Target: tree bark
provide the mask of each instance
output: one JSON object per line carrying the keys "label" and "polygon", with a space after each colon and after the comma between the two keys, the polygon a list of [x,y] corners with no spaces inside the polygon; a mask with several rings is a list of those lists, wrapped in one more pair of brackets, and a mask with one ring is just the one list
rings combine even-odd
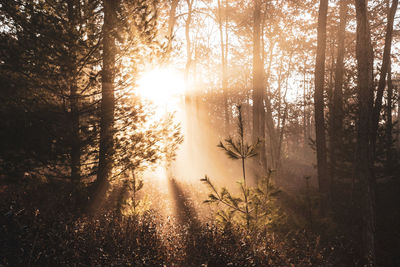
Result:
{"label": "tree bark", "polygon": [[[226,134],[230,134],[229,133],[230,109],[228,103],[228,94],[227,67],[228,45],[227,24],[225,18],[225,45],[224,42],[224,35],[223,26],[224,22],[222,19],[223,15],[222,10],[221,0],[218,0],[218,19],[220,39],[221,59],[222,89],[223,93],[224,109],[224,129]],[[226,11],[226,1],[225,4],[225,17],[227,16]]]}
{"label": "tree bark", "polygon": [[[277,164],[279,141],[277,137],[278,133],[275,128],[274,121],[272,115],[272,107],[271,102],[269,97],[271,88],[269,83],[271,75],[271,68],[273,60],[274,54],[273,52],[276,45],[276,41],[271,37],[269,41],[269,49],[267,54],[264,48],[265,44],[264,37],[265,19],[268,6],[266,5],[263,16],[261,22],[261,29],[262,64],[267,64],[267,70],[266,68],[263,84],[266,90],[264,97],[265,111],[265,120],[264,118],[265,125],[264,129],[266,129],[265,136],[265,146],[267,145],[267,134],[269,137],[269,149],[270,153],[269,160],[265,159],[266,163],[265,163],[268,168],[277,168]],[[278,84],[278,93],[280,90],[281,84],[279,79]],[[280,75],[282,68],[282,61],[279,69]],[[278,112],[278,116],[280,116],[280,110]],[[280,103],[277,108],[280,108]],[[264,55],[268,54],[267,57]],[[267,62],[264,60],[267,59]],[[277,128],[279,129],[279,125]],[[265,147],[265,151],[267,148]]]}
{"label": "tree bark", "polygon": [[185,69],[184,73],[185,93],[185,106],[186,134],[189,151],[189,157],[191,157],[198,134],[196,131],[197,114],[195,106],[196,106],[196,97],[191,86],[189,78],[192,66],[192,45],[190,35],[190,29],[192,20],[193,4],[193,0],[186,0],[187,8],[187,15],[185,23],[185,29],[186,49],[187,55]]}
{"label": "tree bark", "polygon": [[335,76],[333,98],[332,111],[330,121],[330,163],[331,179],[334,179],[336,175],[336,160],[337,154],[340,149],[342,143],[343,131],[343,93],[342,89],[343,85],[344,67],[345,43],[345,37],[347,20],[347,16],[348,4],[347,0],[342,0],[344,1],[340,1],[340,19],[338,31],[337,35],[338,43],[337,56],[335,72]]}
{"label": "tree bark", "polygon": [[71,150],[70,154],[71,160],[71,180],[75,183],[79,183],[81,178],[81,171],[80,173],[81,161],[80,159],[81,155],[81,151],[79,129],[80,128],[79,121],[79,105],[77,79],[77,65],[76,44],[74,38],[75,29],[76,25],[76,14],[77,8],[76,1],[72,0],[69,0],[67,4],[68,5],[68,9],[69,29],[71,33],[71,39],[69,45],[70,54],[69,57],[69,73],[70,77],[69,82],[70,94],[69,94],[71,125]]}
{"label": "tree bark", "polygon": [[393,27],[394,19],[396,12],[398,4],[398,0],[393,0],[392,5],[388,14],[388,20],[385,39],[385,43],[383,56],[381,69],[377,92],[376,95],[375,104],[373,110],[373,117],[372,126],[371,137],[373,152],[373,156],[375,159],[376,142],[381,110],[382,108],[382,104],[383,92],[386,85],[386,78],[388,70],[391,52],[392,40]]}
{"label": "tree bark", "polygon": [[391,170],[392,164],[392,158],[393,160],[392,153],[393,140],[392,133],[393,128],[392,117],[392,113],[393,103],[392,105],[393,91],[392,75],[391,70],[391,61],[390,59],[388,70],[387,84],[388,88],[387,99],[386,121],[386,157],[387,167],[390,171]]}
{"label": "tree bark", "polygon": [[171,2],[171,6],[169,14],[168,25],[168,33],[167,31],[168,45],[167,49],[168,53],[171,49],[173,36],[174,29],[176,22],[176,11],[179,1],[180,0],[172,0]]}
{"label": "tree bark", "polygon": [[324,213],[329,204],[330,192],[330,186],[328,176],[328,171],[326,147],[325,127],[324,110],[324,87],[325,65],[326,35],[327,14],[328,8],[328,0],[320,0],[317,37],[317,51],[315,69],[315,91],[314,95],[315,117],[316,142],[317,152],[317,165],[319,188],[321,199],[321,211]]}
{"label": "tree bark", "polygon": [[308,117],[309,117],[307,110],[308,103],[307,102],[307,90],[306,75],[307,71],[306,64],[307,60],[304,60],[303,73],[303,149],[304,155],[305,157],[308,153],[308,144],[309,140],[308,127],[309,121]]}
{"label": "tree bark", "polygon": [[115,14],[118,1],[110,0],[104,0],[104,13],[103,36],[103,49],[102,88],[102,94],[100,116],[100,142],[99,161],[97,177],[97,188],[96,197],[104,197],[107,190],[109,182],[108,180],[112,172],[114,148],[114,117],[115,101],[114,90],[115,64],[115,56],[116,50],[114,30],[115,30],[116,14]]}
{"label": "tree bark", "polygon": [[397,142],[397,147],[399,151],[400,149],[400,85],[398,83],[399,80],[397,80],[397,82],[395,86],[394,86],[397,91],[397,134],[396,138]]}
{"label": "tree bark", "polygon": [[366,0],[355,0],[357,24],[357,36],[356,53],[358,73],[358,93],[359,109],[358,128],[356,162],[356,172],[358,176],[360,184],[361,199],[362,233],[362,255],[364,260],[364,264],[371,266],[375,266],[375,183],[373,173],[373,149],[371,141],[371,124],[373,109],[373,91],[374,87],[373,80],[373,49],[372,51],[368,14],[368,4]]}
{"label": "tree bark", "polygon": [[[186,90],[188,90],[189,75],[190,69],[192,62],[192,52],[190,34],[190,28],[192,17],[192,12],[193,0],[186,0],[188,9],[187,17],[185,27],[186,48],[187,52],[187,57],[184,77],[186,86]],[[189,92],[186,92],[186,98],[187,102],[190,102],[190,99]]]}
{"label": "tree bark", "polygon": [[260,0],[254,0],[253,23],[253,139],[261,138],[262,142],[260,146],[259,155],[258,159],[262,167],[264,172],[267,170],[266,162],[265,137],[265,130],[264,125],[265,121],[264,98],[264,85],[263,64],[261,58],[261,50],[260,45],[261,41],[260,36],[261,32],[260,28],[261,22],[261,4]]}

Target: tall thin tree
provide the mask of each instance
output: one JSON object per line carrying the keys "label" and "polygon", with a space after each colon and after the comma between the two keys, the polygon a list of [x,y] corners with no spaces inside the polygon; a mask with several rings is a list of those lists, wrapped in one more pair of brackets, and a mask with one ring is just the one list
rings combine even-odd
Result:
{"label": "tall thin tree", "polygon": [[[70,104],[71,124],[71,150],[70,154],[71,158],[71,178],[73,182],[77,183],[80,181],[81,171],[80,173],[81,161],[81,149],[79,131],[79,116],[79,101],[77,79],[77,72],[78,68],[77,59],[77,45],[75,44],[75,40],[71,38],[68,45],[69,47],[69,70],[70,78],[68,82],[68,85],[70,89],[69,100]],[[73,0],[68,0],[68,10],[69,30],[72,34],[76,34],[77,11],[79,8],[77,1]]]}
{"label": "tall thin tree", "polygon": [[[229,133],[229,125],[230,115],[228,103],[228,95],[227,64],[228,47],[227,22],[227,3],[225,0],[225,6],[222,6],[221,0],[218,0],[217,5],[218,3],[218,22],[220,39],[221,59],[221,71],[222,77],[221,82],[223,94],[224,108],[224,129],[227,134]],[[225,44],[224,41],[224,23],[225,25]],[[222,18],[225,17],[225,20]]]}
{"label": "tall thin tree", "polygon": [[104,14],[103,35],[103,52],[102,59],[103,63],[102,74],[102,94],[100,116],[100,142],[99,161],[97,177],[97,190],[96,194],[103,197],[108,187],[108,180],[112,172],[113,157],[114,149],[114,114],[115,106],[114,85],[116,52],[115,35],[116,9],[119,1],[109,0],[104,0],[103,3]]}
{"label": "tall thin tree", "polygon": [[261,138],[263,140],[261,146],[260,144],[259,160],[265,172],[267,167],[266,164],[265,136],[265,121],[264,98],[264,74],[263,65],[261,57],[261,35],[260,37],[261,31],[260,27],[261,25],[261,0],[254,0],[253,21],[253,139]]}
{"label": "tall thin tree", "polygon": [[170,51],[172,46],[172,42],[175,24],[176,24],[176,10],[179,3],[179,0],[172,0],[169,14],[168,23],[168,33],[167,31],[168,45],[167,49],[168,53]]}
{"label": "tall thin tree", "polygon": [[357,24],[357,32],[356,53],[358,73],[358,105],[359,111],[357,135],[356,170],[359,180],[361,195],[362,240],[362,252],[365,265],[371,266],[375,266],[375,187],[374,176],[372,171],[373,163],[373,149],[371,139],[371,124],[373,112],[373,96],[374,92],[373,69],[373,53],[368,15],[368,0],[355,0]]}
{"label": "tall thin tree", "polygon": [[375,158],[376,143],[378,127],[382,108],[382,103],[383,93],[386,86],[386,81],[389,65],[391,52],[392,42],[393,29],[394,19],[397,9],[398,4],[398,0],[393,0],[392,5],[388,13],[387,18],[387,25],[385,39],[385,44],[384,49],[381,69],[378,87],[376,95],[375,104],[373,110],[373,117],[371,135],[371,139],[373,147],[373,157]]}
{"label": "tall thin tree", "polygon": [[340,1],[340,19],[337,36],[338,40],[337,56],[335,70],[335,76],[333,98],[332,108],[332,112],[330,118],[330,169],[331,173],[330,175],[331,179],[335,179],[336,172],[337,152],[338,152],[342,142],[341,142],[343,135],[343,85],[344,67],[345,45],[345,38],[347,18],[348,2],[347,0],[342,0],[344,1]]}
{"label": "tall thin tree", "polygon": [[317,156],[317,165],[319,186],[319,190],[321,195],[322,207],[321,211],[323,212],[329,204],[330,190],[330,186],[328,176],[327,154],[326,147],[325,127],[324,110],[324,87],[325,65],[326,35],[327,16],[328,6],[328,0],[320,0],[317,35],[317,50],[315,68],[315,91],[314,95],[315,117],[316,140]]}
{"label": "tall thin tree", "polygon": [[387,166],[389,170],[392,166],[393,154],[392,148],[393,144],[393,125],[392,118],[393,102],[392,100],[393,96],[393,90],[392,73],[391,66],[392,64],[390,60],[389,64],[387,82],[388,91],[387,92],[387,98],[386,119],[386,132],[385,130],[386,138],[386,158]]}

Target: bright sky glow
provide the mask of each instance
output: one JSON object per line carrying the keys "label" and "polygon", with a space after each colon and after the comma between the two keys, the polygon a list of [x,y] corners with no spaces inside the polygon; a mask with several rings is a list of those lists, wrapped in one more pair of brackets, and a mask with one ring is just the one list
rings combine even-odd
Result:
{"label": "bright sky glow", "polygon": [[172,111],[176,110],[176,106],[178,101],[180,97],[184,95],[185,88],[183,75],[179,72],[170,68],[157,68],[143,73],[141,77],[137,82],[138,88],[137,86],[138,93],[141,97],[154,103],[158,107],[167,109],[168,111]]}

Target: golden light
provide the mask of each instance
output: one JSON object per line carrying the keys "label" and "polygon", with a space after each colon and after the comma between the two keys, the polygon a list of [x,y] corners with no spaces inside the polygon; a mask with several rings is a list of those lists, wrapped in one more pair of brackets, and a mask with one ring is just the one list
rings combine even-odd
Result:
{"label": "golden light", "polygon": [[185,87],[183,75],[179,72],[171,68],[157,68],[143,73],[137,82],[137,91],[139,95],[143,98],[152,102],[157,106],[165,109],[169,111],[176,111],[177,109],[176,105],[178,104],[179,100],[184,94]]}
{"label": "golden light", "polygon": [[[185,91],[185,85],[183,73],[169,67],[163,68],[156,68],[142,73],[136,83],[135,92],[143,99],[151,102],[154,104],[149,106],[152,112],[154,112],[148,119],[148,126],[152,127],[153,123],[157,124],[167,118],[171,114],[173,114],[172,123],[182,125],[183,120],[182,107]],[[147,179],[158,180],[159,188],[167,188],[167,171],[163,162],[157,167],[146,172],[145,175]],[[163,140],[157,144],[164,145]]]}

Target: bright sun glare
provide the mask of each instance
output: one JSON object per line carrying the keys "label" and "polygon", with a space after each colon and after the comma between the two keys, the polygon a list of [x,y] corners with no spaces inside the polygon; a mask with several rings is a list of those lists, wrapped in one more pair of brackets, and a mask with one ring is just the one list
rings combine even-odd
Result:
{"label": "bright sun glare", "polygon": [[158,68],[145,72],[144,72],[137,82],[138,88],[137,86],[138,93],[141,97],[148,100],[153,102],[156,106],[167,108],[176,108],[177,102],[181,96],[183,96],[185,88],[184,83],[183,75],[179,72],[170,68]]}

